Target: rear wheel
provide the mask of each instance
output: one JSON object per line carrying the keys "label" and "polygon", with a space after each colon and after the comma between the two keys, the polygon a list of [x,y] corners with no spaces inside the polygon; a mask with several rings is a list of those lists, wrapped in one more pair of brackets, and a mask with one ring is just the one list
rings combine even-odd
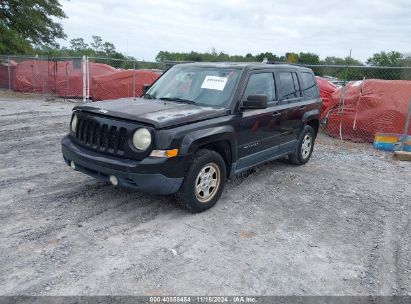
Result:
{"label": "rear wheel", "polygon": [[305,164],[310,159],[314,147],[315,135],[314,131],[312,127],[308,125],[306,125],[303,130],[298,141],[296,149],[293,153],[289,155],[289,162],[293,164],[300,165]]}
{"label": "rear wheel", "polygon": [[226,168],[225,163],[221,155],[214,151],[205,149],[201,149],[196,153],[185,177],[182,185],[176,196],[179,203],[182,207],[194,213],[202,212],[214,206],[219,199],[222,193],[224,187],[226,174]]}

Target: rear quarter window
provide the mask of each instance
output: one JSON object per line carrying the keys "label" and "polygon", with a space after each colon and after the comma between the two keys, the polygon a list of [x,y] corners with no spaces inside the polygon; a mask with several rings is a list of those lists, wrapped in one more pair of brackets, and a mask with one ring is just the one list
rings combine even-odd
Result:
{"label": "rear quarter window", "polygon": [[304,96],[310,98],[314,98],[319,96],[318,88],[317,87],[317,83],[313,74],[308,72],[301,72],[302,73],[300,73],[303,84],[302,82],[302,91]]}

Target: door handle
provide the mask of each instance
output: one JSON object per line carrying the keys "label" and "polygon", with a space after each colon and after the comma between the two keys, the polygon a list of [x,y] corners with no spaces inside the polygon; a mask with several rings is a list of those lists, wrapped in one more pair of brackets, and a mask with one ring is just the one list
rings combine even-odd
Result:
{"label": "door handle", "polygon": [[281,115],[281,113],[279,112],[275,112],[270,116],[275,117],[277,117]]}
{"label": "door handle", "polygon": [[300,105],[299,110],[305,110],[306,106],[301,106]]}

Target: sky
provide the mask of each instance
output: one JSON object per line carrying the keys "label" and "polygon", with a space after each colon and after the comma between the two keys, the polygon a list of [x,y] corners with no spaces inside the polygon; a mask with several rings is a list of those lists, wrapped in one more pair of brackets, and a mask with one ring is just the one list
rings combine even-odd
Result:
{"label": "sky", "polygon": [[209,51],[213,48],[231,55],[238,54],[270,52],[281,56],[288,52],[313,52],[324,58],[328,56],[346,57],[352,49],[352,57],[364,61],[376,52],[393,50],[405,53],[411,53],[411,0],[363,0],[359,1],[347,0],[325,0],[321,1],[307,0],[280,1],[258,0],[210,0],[204,1],[184,0],[124,0],[120,1],[112,0],[60,0],[68,19],[61,21],[69,39],[60,43],[67,46],[70,39],[80,37],[90,42],[92,34],[101,36],[103,40],[114,43],[118,51],[141,60],[152,61],[160,50],[183,52],[195,51],[202,52]]}

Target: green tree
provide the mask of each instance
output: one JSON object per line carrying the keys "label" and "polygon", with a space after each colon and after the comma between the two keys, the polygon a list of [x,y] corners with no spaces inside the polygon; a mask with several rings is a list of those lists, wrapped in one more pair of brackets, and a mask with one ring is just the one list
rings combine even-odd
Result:
{"label": "green tree", "polygon": [[255,60],[253,55],[251,53],[247,53],[245,56],[246,60],[249,61],[254,61]]}
{"label": "green tree", "polygon": [[108,42],[104,42],[102,45],[102,48],[104,52],[107,56],[110,56],[116,53],[116,49],[113,43]]}
{"label": "green tree", "polygon": [[67,18],[58,0],[0,0],[0,54],[21,54],[31,52],[34,47],[58,47],[56,40],[59,38],[64,39],[66,36],[61,25],[57,19]]}
{"label": "green tree", "polygon": [[363,66],[364,64],[359,60],[352,58],[348,56],[344,58],[344,62],[343,63],[344,65],[355,66]]}
{"label": "green tree", "polygon": [[156,61],[159,62],[163,62],[168,60],[169,56],[169,52],[165,51],[160,51],[155,58]]}
{"label": "green tree", "polygon": [[211,55],[215,57],[219,56],[218,55],[218,53],[215,47],[212,47],[211,51]]}
{"label": "green tree", "polygon": [[202,56],[201,54],[197,52],[192,51],[189,53],[185,54],[181,54],[182,58],[183,58],[182,61],[204,61],[202,60]]}
{"label": "green tree", "polygon": [[343,65],[344,63],[344,59],[342,58],[337,57],[333,56],[329,56],[324,59],[321,63],[327,65]]}
{"label": "green tree", "polygon": [[272,62],[279,61],[280,59],[278,56],[270,52],[264,52],[266,53],[261,53],[254,56],[255,61],[257,62],[261,62],[265,59],[266,59],[270,62]]}
{"label": "green tree", "polygon": [[[367,64],[377,67],[379,66],[390,67],[399,67],[403,66],[405,56],[399,52],[395,51],[387,52],[381,51],[383,52],[376,53],[371,57],[367,60]],[[390,79],[394,80],[399,79],[404,79],[404,77],[407,77],[405,71],[399,70],[401,69],[375,69],[368,71],[367,78],[386,79]]]}
{"label": "green tree", "polygon": [[407,67],[411,67],[411,54],[404,54],[402,59],[401,62],[401,66]]}
{"label": "green tree", "polygon": [[352,65],[358,66],[362,66],[363,64],[362,62],[353,58],[349,57],[341,58],[333,56],[328,56],[330,57],[326,57],[323,61],[322,59],[321,64],[332,65],[349,65],[354,66]]}
{"label": "green tree", "polygon": [[103,41],[101,37],[96,35],[93,35],[92,38],[93,42],[92,40],[91,45],[95,52],[98,53],[103,50]]}
{"label": "green tree", "polygon": [[379,53],[376,53],[371,57],[367,60],[367,64],[374,66],[384,66],[397,67],[401,66],[401,62],[403,58],[403,55],[399,52],[393,51],[389,52],[385,52],[383,51]]}
{"label": "green tree", "polygon": [[35,47],[32,51],[32,53],[42,56],[55,57],[80,57],[84,55],[91,57],[103,57],[105,58],[93,59],[97,62],[109,64],[115,67],[126,68],[134,68],[134,63],[130,60],[136,60],[132,57],[126,56],[121,53],[116,51],[114,44],[110,42],[105,42],[101,37],[93,35],[93,41],[94,45],[92,49],[89,45],[92,43],[88,43],[82,38],[74,38],[70,40],[70,46],[68,47]]}
{"label": "green tree", "polygon": [[85,43],[83,38],[75,38],[70,40],[70,48],[75,51],[80,51],[84,50],[88,48],[88,44],[86,43]]}
{"label": "green tree", "polygon": [[303,64],[307,64],[316,65],[320,64],[320,60],[319,55],[312,53],[306,53],[300,52],[300,53],[298,56],[298,63]]}

